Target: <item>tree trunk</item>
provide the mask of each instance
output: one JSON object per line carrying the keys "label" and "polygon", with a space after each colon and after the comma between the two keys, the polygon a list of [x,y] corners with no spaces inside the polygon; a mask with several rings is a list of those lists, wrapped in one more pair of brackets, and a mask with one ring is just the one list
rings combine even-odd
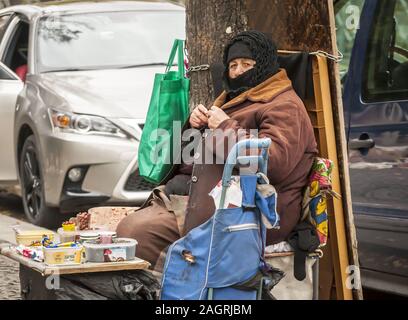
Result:
{"label": "tree trunk", "polygon": [[[238,33],[247,29],[247,20],[245,4],[245,0],[186,0],[186,17],[187,35],[186,46],[189,56],[189,63],[190,67],[205,64],[209,64],[210,68],[214,62],[222,62],[223,47],[230,38]],[[214,94],[213,83],[210,70],[203,71],[191,72],[190,108],[192,108],[201,103],[208,107],[210,107],[214,99]]]}
{"label": "tree trunk", "polygon": [[328,52],[332,51],[330,23],[330,18],[328,12],[328,0],[247,0],[249,23],[250,28],[262,31],[270,34],[280,50],[304,51],[311,52],[321,50]]}

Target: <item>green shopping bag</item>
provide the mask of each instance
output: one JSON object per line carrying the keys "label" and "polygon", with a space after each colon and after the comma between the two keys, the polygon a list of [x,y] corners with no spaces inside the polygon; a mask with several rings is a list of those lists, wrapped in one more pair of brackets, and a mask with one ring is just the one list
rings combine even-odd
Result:
{"label": "green shopping bag", "polygon": [[[163,180],[172,168],[173,158],[173,125],[176,120],[182,127],[189,115],[189,103],[188,105],[190,80],[185,78],[185,74],[183,50],[183,40],[176,39],[173,45],[166,69],[164,74],[156,74],[147,116],[140,142],[138,153],[139,174],[145,179],[150,182],[159,183]],[[178,58],[178,71],[170,71],[177,51]]]}

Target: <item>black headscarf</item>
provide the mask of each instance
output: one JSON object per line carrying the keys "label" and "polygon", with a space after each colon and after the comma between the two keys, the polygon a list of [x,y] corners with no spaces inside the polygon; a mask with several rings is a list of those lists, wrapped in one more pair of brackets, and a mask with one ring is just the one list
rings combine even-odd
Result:
{"label": "black headscarf", "polygon": [[[277,59],[277,48],[274,42],[261,32],[252,30],[243,32],[240,33],[231,39],[224,49],[223,63],[225,68],[223,78],[224,89],[226,90],[228,100],[232,99],[245,91],[258,85],[278,72],[279,66]],[[228,66],[229,62],[236,58],[249,58],[257,61],[254,67],[233,80],[229,78]]]}

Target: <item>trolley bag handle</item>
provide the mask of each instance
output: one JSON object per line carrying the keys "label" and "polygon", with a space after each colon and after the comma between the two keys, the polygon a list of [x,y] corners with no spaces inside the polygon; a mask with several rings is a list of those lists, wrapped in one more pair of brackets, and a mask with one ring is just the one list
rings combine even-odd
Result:
{"label": "trolley bag handle", "polygon": [[[233,169],[237,163],[241,163],[247,161],[259,160],[257,161],[260,166],[260,171],[265,174],[267,173],[268,150],[272,142],[270,138],[265,138],[261,139],[245,139],[241,140],[235,144],[229,153],[226,161],[223,173],[222,182],[222,187],[228,187],[230,182]],[[260,155],[254,156],[239,156],[243,149],[253,149],[255,148],[262,149]]]}

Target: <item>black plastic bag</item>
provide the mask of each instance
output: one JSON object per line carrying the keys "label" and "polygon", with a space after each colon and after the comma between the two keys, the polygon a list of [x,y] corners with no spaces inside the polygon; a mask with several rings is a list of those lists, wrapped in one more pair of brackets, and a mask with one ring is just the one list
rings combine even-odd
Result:
{"label": "black plastic bag", "polygon": [[150,271],[142,270],[135,270],[133,271],[107,272],[99,273],[91,273],[67,275],[62,276],[60,282],[60,289],[54,291],[56,300],[157,300],[160,288],[160,284]]}

